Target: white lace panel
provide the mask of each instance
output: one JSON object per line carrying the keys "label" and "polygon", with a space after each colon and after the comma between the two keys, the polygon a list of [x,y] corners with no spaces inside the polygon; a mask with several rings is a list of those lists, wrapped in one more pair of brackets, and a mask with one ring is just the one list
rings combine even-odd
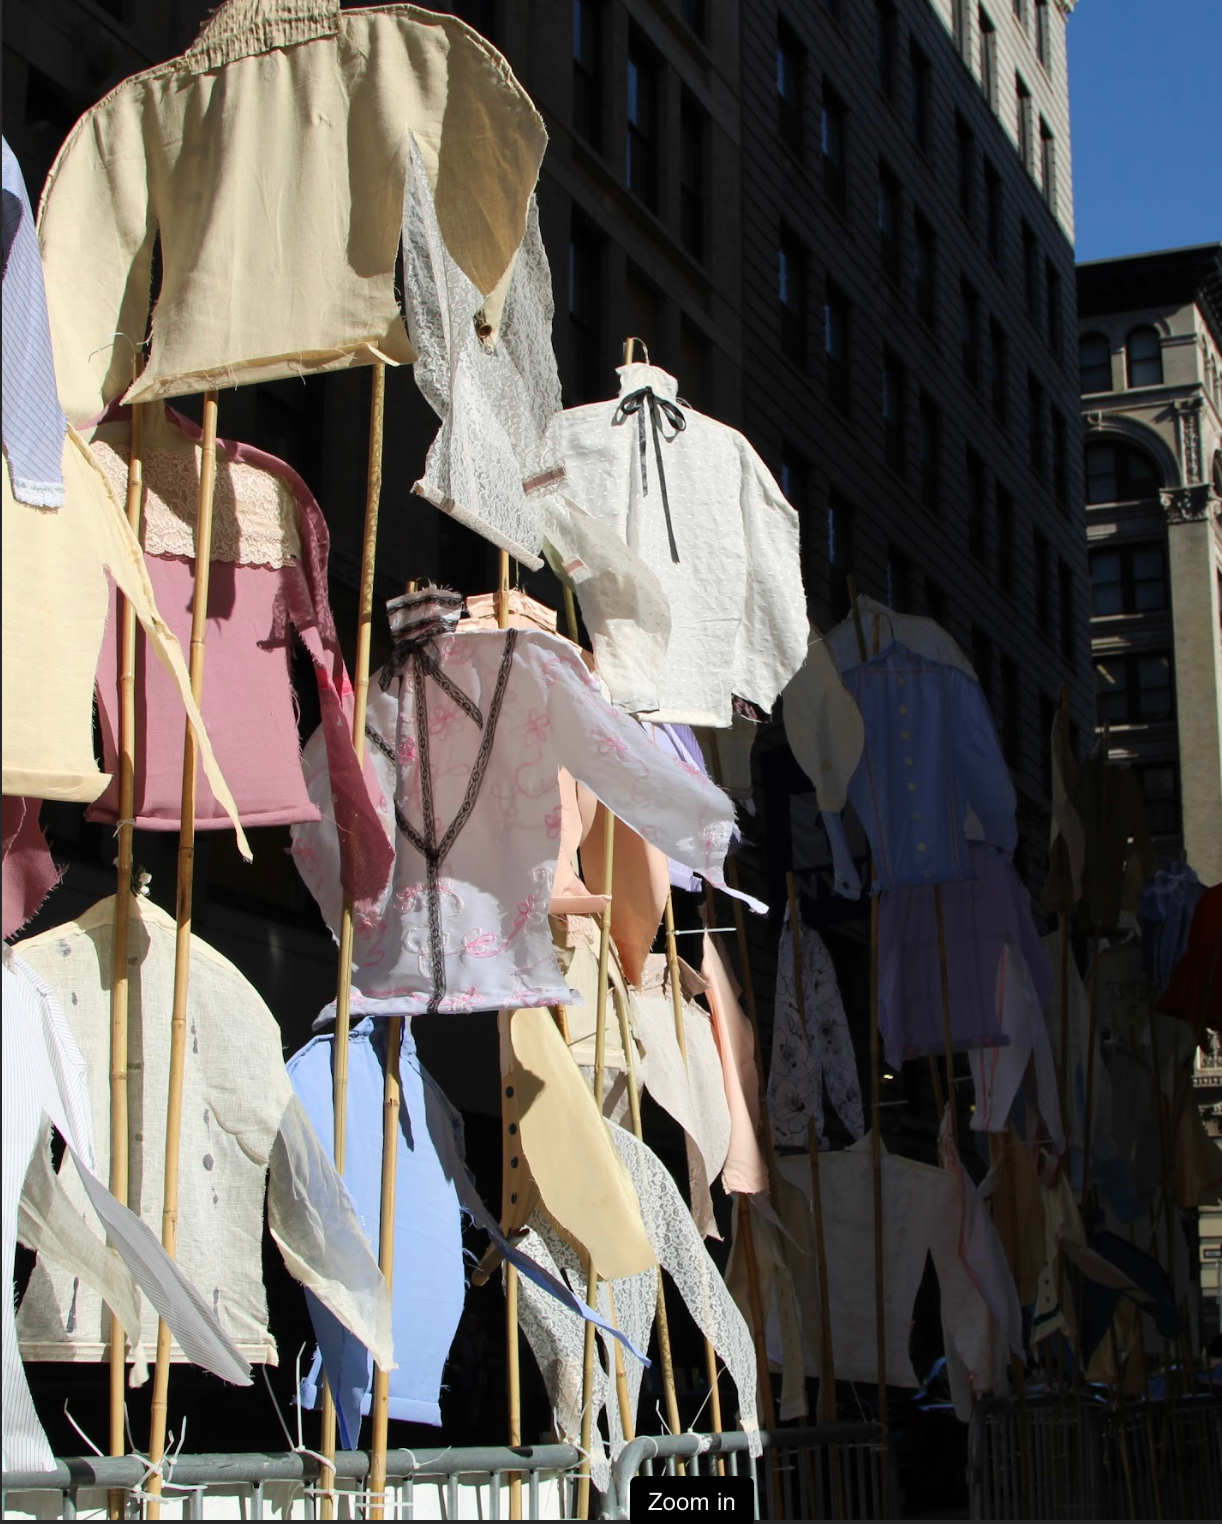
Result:
{"label": "white lace panel", "polygon": [[813,1119],[821,1145],[824,1139],[823,1086],[842,1122],[855,1140],[864,1134],[864,1122],[858,1069],[834,965],[824,942],[812,928],[802,926],[801,944],[806,1030],[797,1005],[793,936],[787,913],[779,942],[772,1056],[767,1089],[767,1103],[777,1145],[804,1149],[808,1143],[807,1118]]}
{"label": "white lace panel", "polygon": [[[297,501],[286,480],[253,465],[231,461],[218,452],[212,526],[212,560],[235,564],[279,568],[301,559]],[[201,451],[198,447],[179,450],[151,448],[144,452],[145,491],[140,539],[147,554],[193,558],[195,553]],[[128,451],[109,442],[96,439],[90,448],[122,503],[127,498]]]}
{"label": "white lace panel", "polygon": [[[755,1350],[748,1328],[707,1251],[671,1176],[652,1150],[622,1128],[609,1123],[614,1141],[639,1196],[646,1231],[658,1257],[698,1327],[710,1340],[737,1387],[740,1424],[751,1437],[751,1454],[762,1454],[757,1435]],[[523,1278],[519,1283],[519,1318],[547,1386],[559,1434],[566,1442],[577,1443],[580,1435],[584,1334],[582,1322]],[[610,1318],[613,1295],[615,1324],[641,1348],[646,1347],[656,1307],[657,1274],[648,1271],[599,1285],[597,1311]],[[537,1212],[520,1247],[548,1270],[561,1271],[574,1288],[585,1294],[585,1278],[580,1257]],[[596,1362],[594,1395],[595,1433],[601,1416],[606,1422],[613,1459],[624,1444],[614,1382],[607,1374],[615,1369],[606,1336],[599,1334],[604,1346],[602,1362]],[[634,1421],[639,1432],[663,1432],[657,1414],[638,1415],[641,1369],[634,1360],[624,1362]],[[601,1437],[591,1444],[592,1476],[602,1489],[610,1469]]]}
{"label": "white lace panel", "polygon": [[536,569],[544,530],[538,494],[526,495],[523,484],[549,472],[555,463],[546,456],[545,438],[549,422],[561,409],[561,391],[551,337],[554,308],[550,270],[540,234],[534,197],[529,204],[524,237],[509,278],[496,347],[486,347],[477,330],[483,297],[446,250],[418,145],[412,140],[404,209],[404,299],[410,336],[418,357],[413,370],[420,390],[442,420],[415,490],[436,506]]}

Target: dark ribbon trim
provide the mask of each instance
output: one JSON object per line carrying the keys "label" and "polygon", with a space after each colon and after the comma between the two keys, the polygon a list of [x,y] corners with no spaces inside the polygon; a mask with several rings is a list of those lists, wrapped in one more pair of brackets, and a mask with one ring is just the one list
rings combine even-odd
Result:
{"label": "dark ribbon trim", "polygon": [[686,428],[686,419],[681,409],[673,402],[656,394],[651,387],[644,387],[625,396],[620,400],[612,419],[612,426],[622,425],[633,415],[637,417],[640,472],[643,495],[648,495],[646,417],[648,412],[672,562],[679,563],[679,556],[671,516],[661,448],[663,428],[659,421],[659,413],[673,429],[672,440]]}
{"label": "dark ribbon trim", "polygon": [[[397,828],[425,859],[429,939],[430,976],[432,991],[427,1010],[436,1013],[446,992],[444,937],[441,924],[440,868],[472,814],[485,777],[511,667],[518,631],[506,630],[506,641],[486,722],[478,706],[445,675],[427,642],[404,641],[396,649],[392,662],[401,657],[399,672],[414,667],[414,705],[421,781],[422,829],[418,831],[409,823],[396,801],[394,811]],[[462,803],[446,831],[438,839],[431,767],[426,677],[431,677],[473,720],[483,733]],[[389,744],[368,726],[365,733],[382,754],[396,761]],[[383,671],[383,688],[388,687],[387,664]]]}

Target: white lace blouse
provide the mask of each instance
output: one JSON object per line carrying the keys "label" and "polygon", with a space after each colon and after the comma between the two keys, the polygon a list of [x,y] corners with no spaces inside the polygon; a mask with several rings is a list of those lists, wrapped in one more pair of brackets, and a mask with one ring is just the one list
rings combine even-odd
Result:
{"label": "white lace blouse", "polygon": [[[651,742],[638,724],[607,704],[573,645],[540,631],[511,630],[437,635],[371,683],[366,737],[383,797],[378,807],[397,854],[391,880],[379,899],[356,907],[352,1009],[372,1014],[415,1014],[582,1003],[564,981],[553,952],[547,916],[562,824],[557,769],[565,767],[632,828],[718,886],[733,821],[733,803],[698,771],[675,762]],[[316,734],[304,750],[307,785],[324,818],[293,829],[293,856],[333,932],[341,914],[337,837],[324,746]]]}

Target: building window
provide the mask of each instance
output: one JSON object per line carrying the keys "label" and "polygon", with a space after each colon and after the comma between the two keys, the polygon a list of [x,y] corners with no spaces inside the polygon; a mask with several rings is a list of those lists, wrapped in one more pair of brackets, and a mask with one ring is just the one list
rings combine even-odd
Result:
{"label": "building window", "polygon": [[966,379],[974,386],[979,385],[980,365],[980,307],[978,294],[966,277],[961,277],[961,339],[963,368]]}
{"label": "building window", "polygon": [[1035,608],[1037,628],[1047,635],[1050,627],[1051,571],[1050,549],[1048,540],[1038,529],[1033,532],[1033,549]]}
{"label": "building window", "polygon": [[691,31],[698,37],[704,38],[706,22],[705,4],[703,0],[683,0],[682,7],[683,19]]}
{"label": "building window", "polygon": [[974,450],[968,449],[966,457],[967,510],[967,525],[969,546],[972,556],[982,564],[986,558],[986,480],[984,462]]}
{"label": "building window", "polygon": [[1038,316],[1038,286],[1037,281],[1038,259],[1038,242],[1035,234],[1029,223],[1024,218],[1021,227],[1023,262],[1023,288],[1025,311],[1034,322]]}
{"label": "building window", "polygon": [[1177,769],[1171,764],[1152,764],[1135,768],[1141,785],[1145,804],[1147,826],[1151,835],[1155,837],[1178,836],[1181,832]]}
{"label": "building window", "polygon": [[996,519],[998,539],[998,585],[1005,593],[1013,593],[1015,584],[1014,571],[1014,538],[1015,520],[1014,499],[1010,492],[998,484],[996,488]]}
{"label": "building window", "polygon": [[970,51],[971,47],[968,0],[952,0],[952,32],[956,50],[964,61],[970,63]]}
{"label": "building window", "polygon": [[893,96],[895,68],[895,43],[896,21],[894,5],[888,0],[876,0],[874,41],[876,81],[879,89],[889,99]]}
{"label": "building window", "polygon": [[936,247],[933,229],[925,218],[919,212],[914,218],[914,278],[917,314],[925,324],[932,328],[935,323],[935,279]]}
{"label": "building window", "polygon": [[975,141],[974,136],[961,114],[956,113],[955,120],[956,152],[956,179],[958,203],[962,213],[970,222],[974,209],[974,177]]}
{"label": "building window", "polygon": [[1055,137],[1046,121],[1041,116],[1039,125],[1041,165],[1041,187],[1044,200],[1051,211],[1055,214],[1057,210],[1056,151]]}
{"label": "building window", "polygon": [[1031,174],[1034,170],[1034,124],[1032,98],[1028,89],[1021,77],[1016,75],[1015,81],[1017,146],[1020,160],[1026,170]]}
{"label": "building window", "polygon": [[805,50],[785,22],[778,22],[776,49],[776,84],[778,100],[778,128],[781,139],[800,157],[803,149],[803,102],[805,67]]}
{"label": "building window", "polygon": [[913,139],[923,152],[928,152],[930,139],[931,101],[931,69],[928,57],[913,39],[910,43],[911,103],[911,127]]}
{"label": "building window", "polygon": [[900,279],[900,239],[901,195],[899,182],[885,163],[880,160],[879,172],[878,217],[881,260],[884,274],[892,281],[898,283]]}
{"label": "building window", "polygon": [[801,514],[809,505],[810,464],[806,457],[787,440],[782,445],[780,480],[782,493],[788,502]]}
{"label": "building window", "polygon": [[849,330],[850,312],[848,300],[838,286],[830,278],[826,285],[824,313],[824,341],[828,398],[832,406],[847,415],[850,409],[850,337]]}
{"label": "building window", "polygon": [[885,457],[889,467],[902,477],[906,472],[906,422],[907,378],[905,368],[890,350],[884,350],[882,376],[882,414],[884,429]]}
{"label": "building window", "polygon": [[945,630],[947,624],[949,603],[948,596],[944,589],[926,576],[924,592],[924,602],[926,615]]}
{"label": "building window", "polygon": [[834,489],[830,493],[827,517],[827,535],[826,554],[830,572],[829,601],[832,618],[838,620],[848,615],[851,603],[847,581],[853,569],[853,507],[841,493]]}
{"label": "building window", "polygon": [[573,0],[573,113],[575,130],[593,149],[601,151],[603,144],[602,121],[602,47],[603,13],[601,0]]}
{"label": "building window", "polygon": [[1137,327],[1129,333],[1126,343],[1128,386],[1132,388],[1163,385],[1163,370],[1161,354],[1161,342],[1157,330],[1149,326]]}
{"label": "building window", "polygon": [[1079,342],[1080,388],[1084,394],[1112,391],[1112,372],[1110,343],[1105,335],[1098,333],[1082,335]]}
{"label": "building window", "polygon": [[1043,795],[1051,797],[1053,784],[1052,749],[1051,740],[1056,709],[1054,702],[1046,692],[1040,692],[1039,697],[1039,728],[1041,768],[1041,784]]}
{"label": "building window", "polygon": [[1036,30],[1036,50],[1039,61],[1045,70],[1050,72],[1052,67],[1051,50],[1051,26],[1048,0],[1035,0]]}
{"label": "building window", "polygon": [[1044,395],[1042,385],[1033,374],[1028,372],[1028,431],[1029,459],[1032,470],[1038,478],[1044,479],[1046,463],[1044,423]]}
{"label": "building window", "polygon": [[1072,665],[1076,657],[1075,646],[1076,626],[1074,602],[1075,594],[1073,573],[1067,563],[1061,558],[1058,567],[1058,583],[1060,626],[1060,645],[1063,658]]}
{"label": "building window", "polygon": [[1158,542],[1147,542],[1110,549],[1094,550],[1090,556],[1092,595],[1092,614],[1097,617],[1158,611],[1168,608],[1165,546]]}
{"label": "building window", "polygon": [[708,344],[703,334],[685,318],[681,321],[680,336],[680,350],[682,363],[683,395],[694,407],[706,412],[711,411],[708,389]]}
{"label": "building window", "polygon": [[808,315],[806,272],[807,250],[791,231],[782,226],[778,250],[778,296],[779,300],[782,350],[791,361],[804,371],[808,360]]}
{"label": "building window", "polygon": [[978,21],[981,37],[981,88],[985,98],[991,109],[996,111],[998,98],[997,84],[998,80],[997,34],[991,20],[982,8],[978,12]]}
{"label": "building window", "polygon": [[1094,663],[1096,683],[1096,715],[1098,723],[1133,724],[1169,720],[1173,714],[1171,663],[1168,652],[1121,655],[1098,659]]}
{"label": "building window", "polygon": [[1062,312],[1063,308],[1061,278],[1051,259],[1045,259],[1045,276],[1046,328],[1048,344],[1054,355],[1059,359],[1062,353],[1063,337]]}
{"label": "building window", "polygon": [[1156,495],[1161,483],[1160,475],[1150,458],[1137,448],[1121,443],[1091,443],[1085,450],[1087,497],[1088,506],[1138,500]]}
{"label": "building window", "polygon": [[993,643],[981,626],[973,624],[971,628],[971,658],[978,682],[991,706],[993,702]]}
{"label": "building window", "polygon": [[843,102],[825,78],[823,85],[823,96],[821,118],[821,149],[824,171],[824,190],[828,201],[843,213],[847,204],[847,113]]}
{"label": "building window", "polygon": [[627,138],[626,179],[629,190],[653,211],[657,207],[657,119],[658,67],[655,59],[640,36],[634,32],[630,34],[627,68]]}
{"label": "building window", "polygon": [[990,389],[993,414],[999,423],[1005,424],[1008,416],[1009,386],[1008,343],[1007,336],[996,319],[990,319]]}
{"label": "building window", "polygon": [[1053,492],[1055,503],[1064,512],[1068,512],[1071,506],[1069,499],[1068,430],[1065,416],[1058,408],[1052,408],[1051,413],[1052,466]]}
{"label": "building window", "polygon": [[569,395],[566,400],[572,405],[597,400],[606,389],[602,373],[602,316],[604,307],[601,290],[602,239],[592,228],[574,218],[570,239],[568,277],[569,342]]}
{"label": "building window", "polygon": [[707,133],[706,129],[707,117],[693,97],[685,90],[682,97],[680,123],[680,236],[684,247],[697,260],[703,260],[705,245],[705,161]]}
{"label": "building window", "polygon": [[935,514],[941,510],[941,412],[927,392],[922,391],[919,398],[918,431],[921,500],[926,509]]}
{"label": "building window", "polygon": [[1020,675],[1018,665],[1011,658],[1003,656],[1001,660],[1001,721],[999,729],[1003,753],[1008,764],[1013,768],[1018,768],[1021,758],[1022,714]]}
{"label": "building window", "polygon": [[889,608],[897,612],[907,611],[911,605],[911,560],[905,552],[892,542],[888,546],[886,569],[886,602]]}
{"label": "building window", "polygon": [[[495,18],[496,5],[495,0],[455,0],[451,11],[488,41],[494,42],[496,29]],[[102,0],[103,7],[121,20],[126,7],[121,0]]]}
{"label": "building window", "polygon": [[663,308],[663,298],[661,292],[634,264],[629,263],[627,267],[625,292],[628,323],[628,332],[639,337],[647,347],[656,349],[661,331]]}
{"label": "building window", "polygon": [[1027,0],[1012,0],[1014,15],[1023,31],[1026,32],[1027,28]]}
{"label": "building window", "polygon": [[989,254],[993,261],[1000,266],[1003,259],[1004,233],[1003,188],[1001,178],[995,166],[986,158],[984,168],[986,231],[986,241]]}

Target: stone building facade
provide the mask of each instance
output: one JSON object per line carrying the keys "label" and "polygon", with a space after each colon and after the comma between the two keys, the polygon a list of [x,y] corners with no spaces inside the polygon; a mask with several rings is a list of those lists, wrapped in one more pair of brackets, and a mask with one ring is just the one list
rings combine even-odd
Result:
{"label": "stone building facade", "polygon": [[1109,751],[1140,769],[1159,852],[1164,859],[1184,854],[1206,884],[1222,880],[1222,244],[1082,264],[1077,273],[1089,547],[1092,573],[1091,645],[1096,674],[1098,722],[1109,724]]}

